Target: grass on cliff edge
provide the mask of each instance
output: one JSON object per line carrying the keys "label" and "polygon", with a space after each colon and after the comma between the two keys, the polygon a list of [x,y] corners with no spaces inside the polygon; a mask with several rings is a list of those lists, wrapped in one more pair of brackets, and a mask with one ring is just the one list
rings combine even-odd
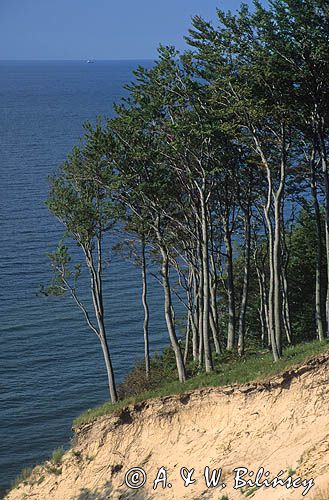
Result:
{"label": "grass on cliff edge", "polygon": [[173,374],[169,369],[164,377],[162,372],[161,382],[157,381],[157,387],[124,398],[115,404],[108,402],[93,409],[89,409],[74,420],[73,425],[75,427],[88,423],[94,420],[98,417],[106,415],[119,410],[130,404],[133,404],[154,398],[178,394],[195,389],[212,386],[222,386],[236,383],[241,384],[252,381],[258,381],[279,373],[284,370],[298,363],[302,362],[307,358],[325,351],[329,345],[328,341],[321,342],[317,341],[313,341],[296,345],[285,348],[283,357],[276,363],[273,363],[272,354],[264,350],[247,353],[244,357],[240,358],[235,354],[231,353],[225,353],[220,356],[216,356],[214,365],[215,371],[210,374],[202,373],[193,375],[193,366],[190,370],[190,376],[184,385],[175,380],[171,380]]}

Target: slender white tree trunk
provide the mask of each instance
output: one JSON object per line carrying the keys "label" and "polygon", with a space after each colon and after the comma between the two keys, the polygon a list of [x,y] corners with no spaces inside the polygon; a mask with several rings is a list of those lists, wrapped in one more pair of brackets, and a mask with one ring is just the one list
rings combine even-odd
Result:
{"label": "slender white tree trunk", "polygon": [[198,305],[199,295],[197,284],[197,279],[195,269],[193,265],[192,270],[192,276],[193,292],[194,306],[194,310],[192,316],[192,332],[193,330],[192,340],[193,360],[196,361],[199,359],[198,356],[199,351],[198,346],[198,331],[197,327],[199,320],[199,309]]}
{"label": "slender white tree trunk", "polygon": [[201,199],[201,208],[202,252],[203,289],[203,339],[204,347],[205,369],[207,373],[211,372],[213,368],[211,349],[209,338],[210,301],[209,269],[209,259],[208,236],[208,228],[206,204],[205,203],[204,195],[202,192]]}
{"label": "slender white tree trunk", "polygon": [[275,334],[277,353],[280,358],[282,354],[282,309],[280,280],[281,260],[281,247],[280,243],[281,237],[280,197],[275,196],[274,203],[274,224],[275,226],[274,231],[273,254],[273,261],[274,293],[274,316]]}
{"label": "slender white tree trunk", "polygon": [[228,309],[228,320],[227,343],[227,350],[232,350],[235,345],[235,324],[236,320],[235,315],[235,289],[234,284],[233,261],[233,255],[231,238],[230,229],[229,231],[227,216],[224,219],[224,238],[226,250],[227,258],[227,287]]}
{"label": "slender white tree trunk", "polygon": [[118,399],[115,382],[114,377],[114,373],[112,364],[109,350],[106,338],[105,331],[103,333],[101,328],[100,339],[100,341],[102,349],[104,359],[107,372],[109,389],[111,401],[113,403],[117,403]]}
{"label": "slender white tree trunk", "polygon": [[97,241],[97,267],[95,264],[92,252],[89,248],[84,249],[90,274],[91,284],[91,292],[98,328],[98,335],[101,345],[105,364],[107,372],[109,390],[111,401],[112,403],[116,403],[118,399],[113,368],[106,333],[104,318],[104,316],[102,282],[102,247],[101,234]]}
{"label": "slender white tree trunk", "polygon": [[317,336],[319,340],[323,340],[325,331],[323,313],[323,303],[322,296],[323,298],[322,281],[322,239],[321,216],[317,193],[317,186],[316,181],[314,160],[312,157],[311,162],[311,192],[312,194],[315,217],[317,240],[316,258],[315,293],[315,313]]}
{"label": "slender white tree trunk", "polygon": [[272,348],[273,358],[276,363],[279,359],[279,353],[277,348],[275,332],[274,317],[274,277],[273,254],[273,229],[270,214],[272,191],[272,182],[270,169],[266,166],[268,185],[267,203],[264,207],[264,214],[266,222],[268,234],[268,249],[269,271],[269,279],[268,302],[267,311],[268,337]]}
{"label": "slender white tree trunk", "polygon": [[179,380],[182,383],[186,381],[186,376],[185,367],[181,350],[176,334],[174,322],[169,275],[169,260],[167,248],[165,246],[160,231],[160,221],[158,216],[156,223],[155,229],[159,248],[162,260],[161,271],[162,279],[162,283],[164,291],[164,309],[167,328],[173,351],[174,351]]}
{"label": "slender white tree trunk", "polygon": [[245,215],[245,244],[244,267],[243,286],[241,300],[239,320],[238,341],[238,352],[240,356],[244,354],[245,346],[245,332],[246,316],[248,297],[249,285],[250,263],[250,243],[251,239],[250,216],[250,209],[248,205]]}
{"label": "slender white tree trunk", "polygon": [[149,310],[147,298],[147,293],[148,289],[147,282],[146,263],[145,246],[145,241],[143,236],[141,243],[142,247],[142,301],[144,312],[143,330],[144,342],[144,351],[145,369],[146,377],[149,378],[150,374],[150,364],[149,341]]}
{"label": "slender white tree trunk", "polygon": [[320,129],[318,134],[319,138],[319,146],[322,170],[324,183],[325,203],[325,233],[326,251],[327,273],[327,280],[326,303],[325,307],[326,317],[326,333],[329,338],[329,182],[328,161],[326,148],[322,130],[323,126],[322,122],[320,121],[319,125],[318,125]]}

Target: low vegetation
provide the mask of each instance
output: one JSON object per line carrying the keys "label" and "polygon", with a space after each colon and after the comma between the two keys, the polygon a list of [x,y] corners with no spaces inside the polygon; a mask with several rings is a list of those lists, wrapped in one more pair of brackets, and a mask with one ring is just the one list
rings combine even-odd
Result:
{"label": "low vegetation", "polygon": [[12,482],[9,491],[13,489],[18,488],[22,485],[33,484],[40,484],[43,482],[45,477],[42,473],[43,472],[59,475],[62,473],[61,468],[62,458],[65,452],[64,447],[59,447],[54,450],[50,458],[45,462],[41,465],[36,467],[31,466],[23,469],[19,475]]}
{"label": "low vegetation", "polygon": [[59,447],[54,450],[50,459],[50,461],[53,465],[57,465],[58,466],[61,464],[63,455],[64,455],[65,451],[66,450],[62,447]]}
{"label": "low vegetation", "polygon": [[12,481],[11,485],[11,489],[17,488],[20,484],[27,484],[29,481],[31,477],[33,471],[33,467],[27,467],[23,469],[22,470],[18,476]]}
{"label": "low vegetation", "polygon": [[157,357],[153,360],[154,366],[151,371],[152,375],[149,380],[145,378],[142,365],[137,366],[128,376],[120,388],[122,398],[116,405],[109,402],[93,409],[88,410],[74,420],[73,425],[77,427],[90,422],[99,417],[119,410],[130,404],[141,402],[152,398],[184,393],[184,392],[204,387],[215,386],[223,386],[236,383],[240,384],[256,380],[263,380],[303,361],[307,358],[322,352],[329,347],[328,341],[314,341],[287,347],[284,351],[284,355],[277,363],[273,363],[273,358],[268,350],[248,350],[241,359],[237,354],[226,352],[216,357],[215,369],[210,375],[204,372],[196,373],[196,367],[191,363],[188,371],[189,377],[184,385],[175,380],[175,360],[169,349],[164,351],[163,355]]}

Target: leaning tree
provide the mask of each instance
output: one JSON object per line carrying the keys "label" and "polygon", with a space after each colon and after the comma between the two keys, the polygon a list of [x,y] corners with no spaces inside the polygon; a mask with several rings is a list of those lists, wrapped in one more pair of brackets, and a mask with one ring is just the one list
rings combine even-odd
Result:
{"label": "leaning tree", "polygon": [[[54,176],[50,180],[50,189],[47,205],[52,214],[61,222],[65,229],[65,238],[74,240],[80,249],[82,254],[84,263],[90,279],[90,296],[93,314],[89,312],[90,307],[81,299],[78,289],[78,279],[83,270],[81,265],[76,259],[76,252],[69,252],[69,247],[61,240],[56,251],[49,254],[51,261],[53,273],[52,283],[44,293],[60,295],[68,292],[81,311],[90,330],[95,334],[101,345],[107,372],[109,390],[111,400],[114,404],[118,398],[106,330],[105,321],[104,287],[103,280],[105,256],[103,251],[104,241],[107,234],[114,226],[118,217],[118,206],[113,200],[109,191],[110,185],[114,192],[117,182],[116,174],[113,168],[109,168],[111,162],[105,151],[105,143],[108,144],[99,121],[94,129],[89,123],[85,124],[86,130],[85,143],[81,148],[75,147],[72,153]],[[103,183],[107,186],[105,190]]]}

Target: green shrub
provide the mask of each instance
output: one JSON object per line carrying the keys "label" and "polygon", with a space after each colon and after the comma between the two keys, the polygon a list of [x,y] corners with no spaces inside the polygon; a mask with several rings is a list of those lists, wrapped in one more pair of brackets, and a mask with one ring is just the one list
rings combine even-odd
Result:
{"label": "green shrub", "polygon": [[61,469],[58,465],[51,465],[51,463],[46,463],[44,467],[46,471],[47,472],[56,475],[61,475],[62,471],[62,467]]}
{"label": "green shrub", "polygon": [[60,465],[62,462],[62,458],[65,452],[65,449],[62,447],[60,447],[54,450],[50,459],[50,463],[51,462],[55,465]]}
{"label": "green shrub", "polygon": [[170,346],[164,349],[163,354],[157,354],[151,359],[150,368],[150,378],[147,379],[145,371],[145,361],[137,363],[135,367],[128,373],[123,382],[118,388],[119,399],[123,399],[137,396],[142,393],[147,391],[151,391],[155,389],[165,381],[170,382],[176,380],[176,366],[174,353]]}

